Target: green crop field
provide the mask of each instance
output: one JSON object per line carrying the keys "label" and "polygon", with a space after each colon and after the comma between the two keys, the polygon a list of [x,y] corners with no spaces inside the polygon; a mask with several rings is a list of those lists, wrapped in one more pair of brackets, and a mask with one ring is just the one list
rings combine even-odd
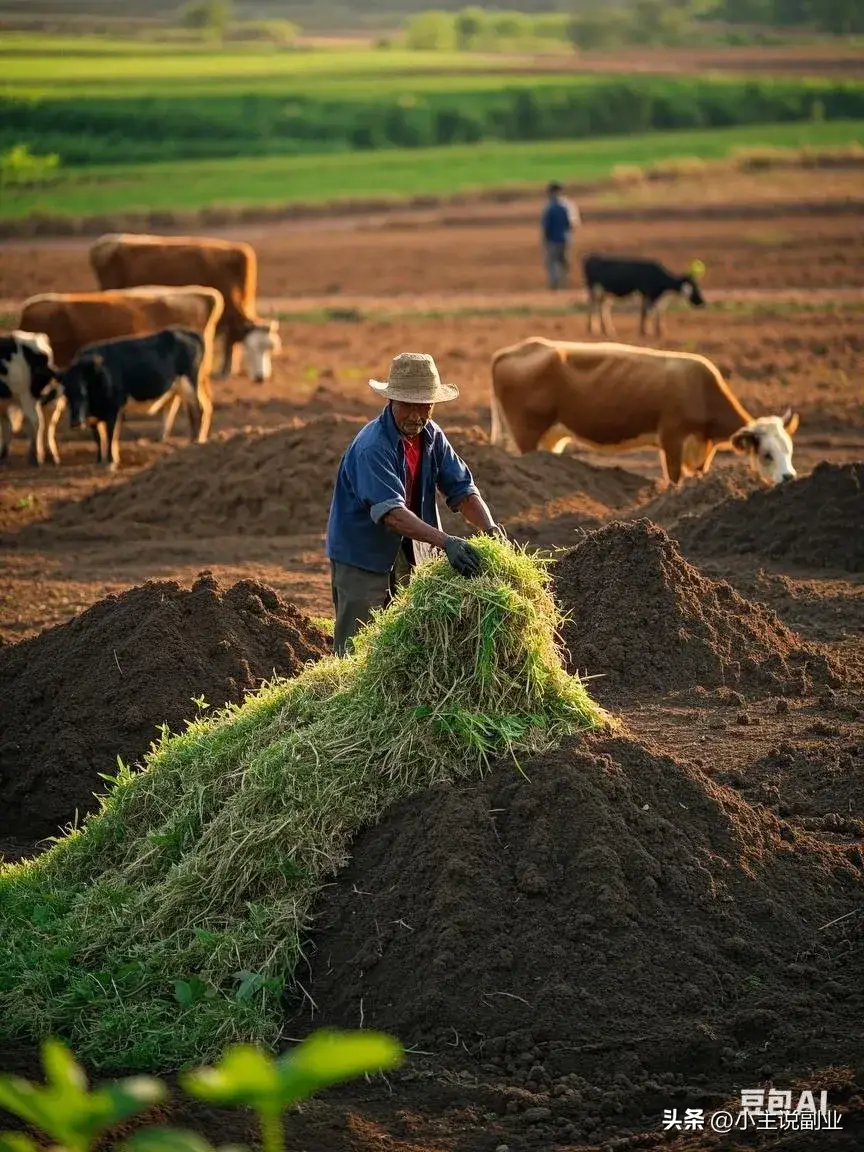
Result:
{"label": "green crop field", "polygon": [[[542,180],[552,169],[571,179],[603,178],[616,163],[638,164],[675,156],[719,157],[738,145],[832,146],[860,140],[864,105],[864,83],[826,79],[745,77],[730,73],[674,76],[576,73],[572,54],[550,69],[518,56],[356,49],[213,48],[194,44],[6,35],[0,41],[0,218],[12,220],[37,214],[71,217],[141,211],[196,211],[207,208],[451,192]],[[54,157],[42,167],[29,157]]]}
{"label": "green crop field", "polygon": [[211,207],[233,207],[331,201],[362,197],[437,195],[526,184],[539,186],[552,174],[569,181],[603,179],[618,164],[643,164],[684,156],[717,159],[740,147],[834,147],[864,140],[864,120],[814,124],[792,124],[683,132],[653,133],[585,141],[513,144],[492,143],[444,148],[389,150],[292,157],[267,157],[69,170],[56,186],[43,190],[7,189],[0,200],[0,217],[8,220],[38,214],[73,217],[140,211],[195,211]]}

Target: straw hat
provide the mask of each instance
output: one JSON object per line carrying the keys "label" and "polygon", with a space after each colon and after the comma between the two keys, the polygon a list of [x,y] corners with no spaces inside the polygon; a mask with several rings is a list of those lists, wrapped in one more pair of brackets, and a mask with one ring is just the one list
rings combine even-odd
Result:
{"label": "straw hat", "polygon": [[387,383],[370,379],[370,387],[380,396],[386,399],[419,404],[437,404],[458,398],[459,392],[456,386],[442,383],[434,359],[429,354],[406,352],[398,355],[392,360]]}

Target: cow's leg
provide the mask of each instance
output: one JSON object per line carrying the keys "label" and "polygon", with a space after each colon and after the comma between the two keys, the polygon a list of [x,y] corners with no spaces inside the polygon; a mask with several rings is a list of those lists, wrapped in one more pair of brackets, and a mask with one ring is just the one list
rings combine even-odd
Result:
{"label": "cow's leg", "polygon": [[171,434],[172,428],[183,399],[181,393],[175,393],[167,404],[163,413],[163,426],[161,436],[162,442],[167,442]]}
{"label": "cow's leg", "polygon": [[602,304],[604,293],[603,289],[598,285],[593,285],[589,288],[588,297],[588,334],[593,336],[594,328],[595,314],[599,315],[599,310]]}
{"label": "cow's leg", "polygon": [[118,411],[106,422],[107,458],[107,463],[109,471],[115,471],[119,468],[120,456],[120,442],[122,422],[122,412]]}
{"label": "cow's leg", "polygon": [[105,428],[104,424],[100,422],[95,422],[91,424],[91,433],[96,445],[96,461],[97,465],[102,463],[107,451]]}
{"label": "cow's leg", "polygon": [[611,298],[605,298],[601,304],[601,309],[600,314],[602,335],[616,335],[611,313],[612,303]]}
{"label": "cow's leg", "polygon": [[31,465],[40,466],[44,464],[44,444],[42,432],[43,424],[41,411],[37,403],[28,391],[20,397],[20,405],[30,430],[29,461]]}
{"label": "cow's leg", "polygon": [[47,423],[47,451],[54,465],[60,465],[60,456],[57,444],[56,433],[61,418],[66,408],[66,401],[65,396],[61,395],[56,399],[51,415]]}
{"label": "cow's leg", "polygon": [[222,370],[217,374],[219,378],[226,378],[230,376],[233,370],[235,342],[227,333],[224,339],[224,352]]}
{"label": "cow's leg", "polygon": [[665,480],[669,483],[677,485],[680,481],[682,472],[683,439],[678,430],[667,430],[660,433],[660,456]]}
{"label": "cow's leg", "polygon": [[205,377],[200,380],[196,393],[196,398],[200,413],[200,420],[197,437],[197,443],[205,443],[208,437],[212,420],[213,408],[211,381]]}
{"label": "cow's leg", "polygon": [[0,407],[0,463],[6,462],[9,456],[12,437],[12,426],[7,403],[3,403]]}
{"label": "cow's leg", "polygon": [[546,451],[555,454],[561,454],[573,437],[569,430],[562,424],[556,423],[541,436],[537,446],[537,450]]}
{"label": "cow's leg", "polygon": [[640,318],[639,333],[641,337],[647,334],[647,321],[652,309],[652,303],[644,296],[642,296],[640,306]]}

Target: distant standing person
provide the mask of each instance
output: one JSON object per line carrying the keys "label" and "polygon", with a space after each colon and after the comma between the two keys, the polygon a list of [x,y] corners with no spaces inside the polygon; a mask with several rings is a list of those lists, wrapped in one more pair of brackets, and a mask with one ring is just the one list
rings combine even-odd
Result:
{"label": "distant standing person", "polygon": [[542,213],[541,226],[547,276],[550,289],[556,290],[564,285],[569,268],[569,251],[573,231],[581,222],[578,209],[563,197],[563,186],[557,182],[551,182],[547,187],[548,202]]}

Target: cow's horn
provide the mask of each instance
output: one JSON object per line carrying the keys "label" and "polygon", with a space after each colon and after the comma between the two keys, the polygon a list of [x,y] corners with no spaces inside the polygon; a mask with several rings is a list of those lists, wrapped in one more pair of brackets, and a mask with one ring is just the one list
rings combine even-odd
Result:
{"label": "cow's horn", "polygon": [[690,268],[690,275],[695,278],[700,278],[704,273],[707,267],[699,258],[692,261]]}

